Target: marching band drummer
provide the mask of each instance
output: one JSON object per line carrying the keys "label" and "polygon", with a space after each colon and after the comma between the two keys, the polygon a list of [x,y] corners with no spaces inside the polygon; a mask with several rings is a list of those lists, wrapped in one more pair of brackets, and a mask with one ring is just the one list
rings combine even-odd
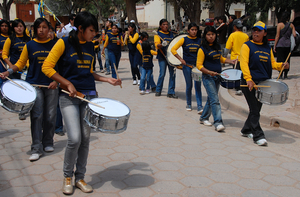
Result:
{"label": "marching band drummer", "polygon": [[173,38],[173,33],[168,30],[168,21],[165,19],[161,19],[159,23],[159,27],[157,33],[157,35],[154,35],[154,40],[155,46],[158,52],[157,58],[159,62],[159,67],[160,67],[158,80],[156,89],[156,93],[155,96],[161,96],[161,92],[163,87],[164,78],[166,73],[166,69],[168,66],[169,74],[169,83],[167,97],[176,99],[179,97],[175,95],[175,84],[176,72],[175,67],[174,67],[170,65],[169,64],[166,59],[167,49],[167,45],[166,47],[165,43],[168,44]]}
{"label": "marching band drummer", "polygon": [[202,81],[207,93],[207,101],[203,110],[202,114],[200,118],[200,123],[206,126],[212,126],[212,123],[209,122],[209,118],[212,113],[214,120],[213,126],[215,126],[215,130],[219,132],[225,130],[222,119],[221,112],[221,106],[219,100],[218,93],[220,85],[221,78],[217,75],[222,72],[222,68],[221,63],[227,63],[234,64],[235,61],[222,57],[221,52],[221,48],[217,41],[217,33],[216,29],[212,26],[207,26],[204,31],[201,48],[198,51],[197,58],[197,62],[196,66],[202,73]]}
{"label": "marching band drummer", "polygon": [[245,97],[249,107],[249,114],[247,119],[241,131],[241,135],[245,137],[253,138],[254,142],[255,143],[260,146],[266,146],[267,144],[264,133],[259,123],[260,116],[260,112],[262,105],[262,103],[258,101],[255,95],[256,90],[255,85],[261,81],[272,78],[272,69],[281,70],[282,66],[286,69],[290,68],[288,63],[277,63],[274,58],[272,50],[267,41],[266,34],[267,36],[267,28],[264,22],[258,21],[252,28],[252,36],[250,37],[250,41],[245,42],[242,47],[241,50],[240,64],[243,75],[242,84],[247,84],[249,88],[242,88],[242,91]]}
{"label": "marching band drummer", "polygon": [[[79,13],[74,20],[75,29],[70,32],[69,37],[59,39],[49,54],[43,65],[42,70],[47,76],[61,84],[61,87],[70,92],[70,94],[61,93],[59,98],[60,106],[66,128],[68,139],[64,159],[64,168],[63,166],[64,178],[62,192],[65,194],[72,194],[73,192],[72,178],[74,173],[73,171],[76,164],[75,177],[75,186],[79,188],[84,192],[92,192],[93,190],[91,186],[85,183],[84,178],[86,170],[87,160],[89,148],[90,128],[83,118],[85,113],[86,103],[75,97],[78,91],[79,91],[86,95],[86,99],[91,99],[97,96],[95,84],[95,80],[98,81],[107,82],[113,85],[120,85],[122,80],[103,77],[93,72],[92,68],[95,63],[94,45],[91,41],[95,36],[98,31],[98,25],[96,17],[88,12],[84,11]],[[59,73],[57,73],[54,69],[57,62]]]}
{"label": "marching band drummer", "polygon": [[[199,50],[201,43],[201,38],[197,37],[198,26],[194,23],[190,23],[188,26],[188,36],[182,38],[172,47],[171,51],[174,56],[181,62],[183,66],[182,70],[185,78],[186,84],[186,96],[187,104],[186,108],[187,112],[192,110],[191,103],[191,99],[193,83],[192,74],[192,69],[196,64],[198,48]],[[194,81],[196,96],[198,114],[201,114],[203,111],[202,100],[201,85],[201,81]],[[183,58],[182,58],[177,54],[177,50],[182,46],[183,50]]]}
{"label": "marching band drummer", "polygon": [[112,32],[107,34],[103,49],[102,51],[102,55],[103,53],[104,55],[106,47],[108,49],[108,53],[109,61],[111,65],[112,75],[112,77],[116,79],[117,77],[116,73],[115,68],[118,69],[119,64],[121,56],[121,46],[123,46],[123,40],[122,36],[120,36],[118,27],[117,25],[113,25],[112,28]]}
{"label": "marching band drummer", "polygon": [[133,79],[133,85],[134,85],[140,84],[140,72],[138,67],[136,63],[134,62],[137,49],[137,45],[139,37],[139,35],[136,31],[136,25],[133,23],[129,23],[128,28],[128,32],[126,32],[128,37],[127,41],[126,39],[125,41],[128,46],[129,52],[129,59],[131,67],[131,71]]}
{"label": "marching band drummer", "polygon": [[29,66],[26,78],[26,81],[31,84],[37,84],[49,87],[35,87],[37,95],[35,102],[30,112],[32,142],[31,147],[31,155],[29,159],[31,161],[37,161],[43,153],[43,149],[46,152],[50,152],[54,151],[53,144],[53,140],[56,118],[56,108],[58,100],[58,96],[57,83],[46,76],[41,70],[44,59],[48,56],[49,52],[56,42],[48,38],[48,34],[50,29],[48,21],[44,18],[37,18],[34,23],[34,34],[36,38],[26,43],[21,54],[20,58],[15,65],[12,65],[8,71],[4,72],[2,77],[9,75],[24,68],[29,59]]}

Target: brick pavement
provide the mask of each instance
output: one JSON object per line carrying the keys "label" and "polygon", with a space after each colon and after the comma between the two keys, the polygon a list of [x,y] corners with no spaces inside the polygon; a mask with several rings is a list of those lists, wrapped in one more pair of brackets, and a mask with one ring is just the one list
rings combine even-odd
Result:
{"label": "brick pavement", "polygon": [[[193,98],[193,111],[189,112],[185,111],[185,85],[182,73],[177,71],[176,89],[179,99],[170,99],[166,97],[166,87],[158,99],[153,93],[144,96],[139,95],[138,87],[132,85],[130,70],[127,53],[123,53],[119,73],[123,81],[123,88],[97,83],[97,89],[101,97],[106,97],[118,100],[128,105],[132,111],[127,130],[123,133],[116,135],[105,134],[94,131],[91,135],[91,142],[86,176],[85,180],[94,187],[94,192],[86,195],[76,188],[73,196],[137,197],[196,196],[299,196],[300,190],[300,160],[298,150],[300,143],[300,133],[263,125],[269,143],[269,147],[260,147],[256,145],[249,139],[239,136],[239,131],[245,119],[241,116],[223,108],[222,115],[227,130],[223,133],[217,133],[213,128],[200,125],[196,109],[195,98]],[[29,162],[30,148],[31,143],[29,118],[21,122],[16,114],[10,113],[0,108],[0,196],[18,197],[23,196],[64,196],[61,191],[63,177],[62,172],[63,159],[67,136],[55,136],[55,152],[47,153],[36,162]],[[154,76],[157,80],[158,72],[157,61]],[[203,87],[203,105],[206,100],[206,94]]]}

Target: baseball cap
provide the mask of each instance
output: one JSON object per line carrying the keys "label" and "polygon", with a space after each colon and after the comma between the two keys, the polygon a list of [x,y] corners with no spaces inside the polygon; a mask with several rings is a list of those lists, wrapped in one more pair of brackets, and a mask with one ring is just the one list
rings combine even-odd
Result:
{"label": "baseball cap", "polygon": [[135,21],[133,20],[131,20],[130,23],[135,23]]}
{"label": "baseball cap", "polygon": [[237,19],[236,18],[233,22],[233,26],[237,26],[235,27],[239,28],[243,27],[242,22],[241,20]]}
{"label": "baseball cap", "polygon": [[267,28],[265,24],[266,23],[261,22],[263,21],[259,21],[257,22],[253,25],[252,29],[256,27],[257,28],[261,30],[267,30]]}

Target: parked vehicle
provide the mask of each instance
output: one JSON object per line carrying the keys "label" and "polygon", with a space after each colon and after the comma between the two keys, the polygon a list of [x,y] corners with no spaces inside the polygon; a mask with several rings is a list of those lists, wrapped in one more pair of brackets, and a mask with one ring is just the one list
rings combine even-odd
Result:
{"label": "parked vehicle", "polygon": [[205,26],[213,26],[214,24],[214,18],[206,18],[205,21]]}

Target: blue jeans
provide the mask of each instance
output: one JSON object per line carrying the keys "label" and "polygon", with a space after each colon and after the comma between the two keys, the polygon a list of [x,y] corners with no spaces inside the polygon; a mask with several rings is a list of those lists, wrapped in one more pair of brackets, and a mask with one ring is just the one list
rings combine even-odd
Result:
{"label": "blue jeans", "polygon": [[110,72],[110,63],[109,59],[108,50],[107,48],[104,49],[105,55],[105,62],[106,72]]}
{"label": "blue jeans", "polygon": [[[79,99],[70,97],[66,94],[61,94],[59,99],[61,111],[63,116],[63,118],[65,125],[68,138],[65,152],[64,161],[63,171],[64,173],[64,177],[73,177],[74,168],[76,164],[75,179],[76,182],[80,180],[80,179],[84,179],[84,174],[85,176],[88,154],[89,150],[90,134],[91,129],[88,124],[84,120],[85,112],[87,103]],[[91,100],[89,99],[93,98],[97,96],[86,96],[86,99]]]}
{"label": "blue jeans", "polygon": [[112,76],[112,77],[116,79],[117,77],[114,67],[115,64],[116,68],[117,69],[118,69],[119,63],[121,56],[121,51],[116,51],[118,52],[110,51],[109,49],[108,54],[109,60],[111,64]]}
{"label": "blue jeans", "polygon": [[101,70],[103,70],[103,67],[101,57],[101,50],[99,50],[99,52],[97,54],[98,61],[100,69]]}
{"label": "blue jeans", "polygon": [[221,124],[223,124],[221,114],[221,108],[218,96],[218,93],[220,85],[220,78],[221,77],[217,76],[212,77],[212,76],[206,74],[202,74],[202,78],[203,84],[206,90],[207,94],[207,101],[204,108],[203,112],[200,118],[200,120],[208,120],[211,114],[212,113],[214,120],[214,126],[216,127]]}
{"label": "blue jeans", "polygon": [[163,87],[164,78],[166,73],[166,69],[168,66],[169,74],[169,79],[168,94],[175,94],[175,84],[176,72],[175,67],[171,66],[166,62],[168,61],[161,59],[163,60],[159,60],[159,65],[160,69],[159,76],[156,89],[156,92],[161,92],[163,88]]}
{"label": "blue jeans", "polygon": [[186,95],[187,105],[191,105],[191,97],[192,93],[193,81],[194,81],[195,91],[196,98],[197,104],[198,109],[202,109],[203,108],[202,103],[202,98],[201,85],[201,81],[195,81],[192,79],[192,68],[191,68],[187,66],[183,66],[183,70],[182,68],[183,73],[186,83]]}
{"label": "blue jeans", "polygon": [[147,85],[146,89],[150,89],[150,85],[151,77],[151,75],[153,80],[153,74],[152,76],[153,69],[147,69],[147,70],[143,68],[142,67],[142,71],[140,85],[140,89],[144,91],[145,89],[145,81],[147,81]]}
{"label": "blue jeans", "polygon": [[139,81],[140,79],[140,72],[138,67],[135,63],[134,61],[136,52],[135,51],[133,52],[129,51],[129,59],[131,67],[131,71],[133,80],[136,80],[137,77]]}
{"label": "blue jeans", "polygon": [[31,128],[32,143],[31,148],[31,154],[38,153],[42,154],[45,147],[49,146],[53,146],[53,139],[55,128],[56,118],[56,114],[57,110],[56,110],[58,99],[58,89],[38,88],[37,86],[35,89],[37,93],[36,101],[33,107],[30,112]]}

